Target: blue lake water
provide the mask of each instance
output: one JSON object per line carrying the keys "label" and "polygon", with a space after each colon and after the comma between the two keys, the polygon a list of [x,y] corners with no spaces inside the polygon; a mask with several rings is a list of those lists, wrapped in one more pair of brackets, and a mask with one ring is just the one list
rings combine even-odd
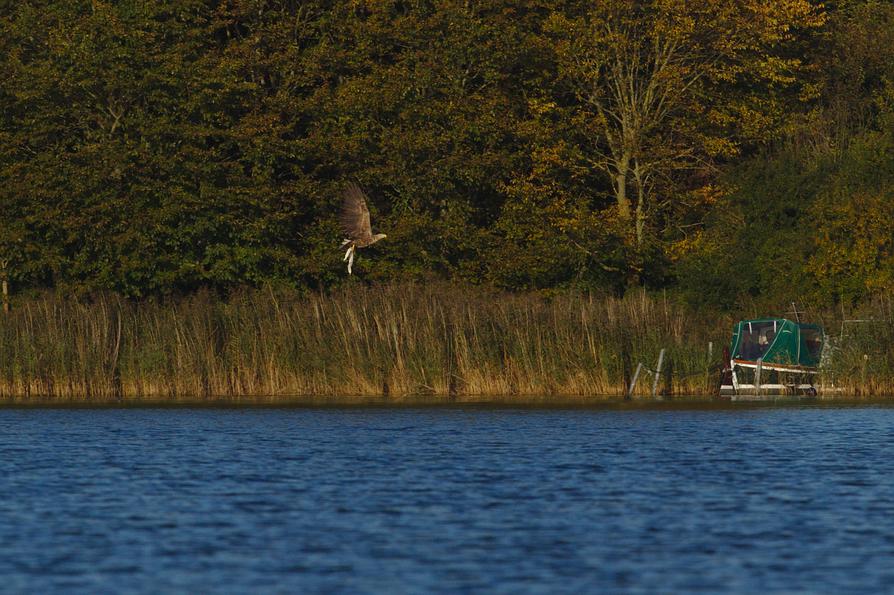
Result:
{"label": "blue lake water", "polygon": [[744,406],[719,408],[557,410],[457,408],[389,409],[0,409],[0,590],[7,592],[339,592],[362,593],[443,592],[549,593],[610,592],[881,592],[894,590],[894,409],[883,407]]}

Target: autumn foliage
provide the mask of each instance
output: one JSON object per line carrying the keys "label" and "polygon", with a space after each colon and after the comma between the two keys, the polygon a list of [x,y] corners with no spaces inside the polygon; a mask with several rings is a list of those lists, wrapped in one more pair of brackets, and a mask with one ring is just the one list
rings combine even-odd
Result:
{"label": "autumn foliage", "polygon": [[133,297],[266,284],[318,288],[345,283],[336,218],[342,188],[352,180],[368,192],[375,225],[389,237],[362,255],[354,268],[364,282],[440,278],[512,289],[583,288],[622,292],[633,286],[678,288],[695,300],[728,305],[748,295],[783,299],[792,286],[823,301],[861,298],[894,285],[892,186],[894,179],[894,9],[872,0],[822,4],[808,0],[645,1],[441,0],[255,0],[154,2],[74,0],[0,2],[0,263],[15,292],[50,286],[74,293],[107,290]]}

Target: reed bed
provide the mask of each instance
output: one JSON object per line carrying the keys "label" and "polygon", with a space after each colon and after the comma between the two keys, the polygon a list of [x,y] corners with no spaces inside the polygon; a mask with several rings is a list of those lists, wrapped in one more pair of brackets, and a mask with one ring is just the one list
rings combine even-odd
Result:
{"label": "reed bed", "polygon": [[[660,390],[697,395],[711,391],[709,341],[715,346],[713,359],[719,361],[719,350],[729,326],[706,321],[666,300],[638,293],[622,299],[583,293],[567,293],[546,298],[538,294],[508,294],[479,288],[435,285],[352,286],[326,295],[254,289],[221,299],[207,292],[171,301],[137,303],[106,295],[82,302],[50,295],[28,300],[0,319],[0,398],[103,401],[149,399],[333,397],[337,398],[384,397],[395,400],[420,395],[448,399],[490,397],[621,396],[638,361],[652,368],[662,347],[673,371],[670,387],[663,377]],[[652,377],[643,372],[637,390],[638,395],[651,394]]]}
{"label": "reed bed", "polygon": [[890,294],[883,294],[849,312],[842,311],[834,315],[826,315],[827,346],[824,355],[819,382],[822,393],[866,398],[894,396],[894,301]]}

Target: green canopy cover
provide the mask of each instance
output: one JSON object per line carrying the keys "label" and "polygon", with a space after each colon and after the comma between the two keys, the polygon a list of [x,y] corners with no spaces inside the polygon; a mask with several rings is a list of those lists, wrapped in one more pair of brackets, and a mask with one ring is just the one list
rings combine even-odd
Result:
{"label": "green canopy cover", "polygon": [[730,352],[733,359],[756,361],[761,358],[764,363],[818,367],[824,338],[822,326],[800,323],[780,318],[761,319],[740,321],[734,327]]}

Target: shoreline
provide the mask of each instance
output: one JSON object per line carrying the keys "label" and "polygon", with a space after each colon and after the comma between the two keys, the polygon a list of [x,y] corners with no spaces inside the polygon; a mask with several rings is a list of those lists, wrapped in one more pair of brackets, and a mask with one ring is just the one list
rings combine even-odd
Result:
{"label": "shoreline", "polygon": [[250,409],[255,408],[316,409],[508,409],[651,410],[673,409],[688,410],[737,409],[754,407],[785,406],[847,407],[852,406],[894,406],[894,395],[853,396],[772,396],[759,399],[734,400],[723,398],[690,395],[671,397],[644,397],[629,399],[613,396],[520,397],[516,396],[497,397],[467,396],[451,399],[426,395],[392,398],[375,397],[311,396],[275,396],[203,397],[153,398],[109,400],[70,399],[54,397],[0,397],[0,409],[138,409],[142,408],[199,409]]}

